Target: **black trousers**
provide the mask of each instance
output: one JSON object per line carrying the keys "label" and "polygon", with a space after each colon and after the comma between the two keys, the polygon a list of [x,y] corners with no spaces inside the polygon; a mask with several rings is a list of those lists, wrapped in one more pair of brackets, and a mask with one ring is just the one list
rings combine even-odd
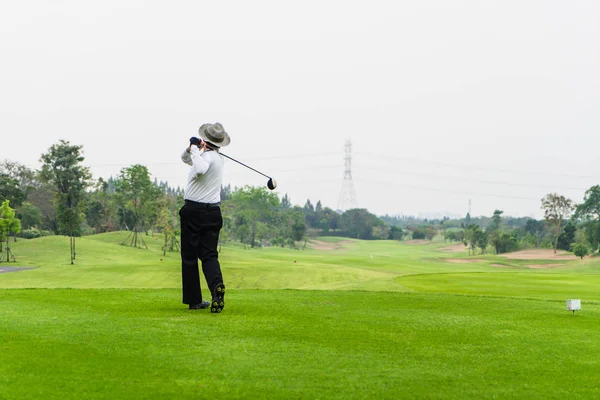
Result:
{"label": "black trousers", "polygon": [[187,200],[179,212],[181,225],[182,286],[184,304],[197,304],[202,302],[198,261],[201,260],[203,273],[211,293],[216,285],[223,282],[217,248],[220,230],[223,223],[220,206],[203,203],[196,203]]}

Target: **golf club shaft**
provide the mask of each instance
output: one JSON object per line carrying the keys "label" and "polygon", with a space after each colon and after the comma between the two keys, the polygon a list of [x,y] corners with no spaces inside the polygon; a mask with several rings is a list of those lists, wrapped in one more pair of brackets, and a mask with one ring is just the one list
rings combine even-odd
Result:
{"label": "golf club shaft", "polygon": [[266,177],[270,179],[272,179],[272,178],[257,170],[241,162],[226,155],[221,152],[218,153],[225,157],[246,167]]}

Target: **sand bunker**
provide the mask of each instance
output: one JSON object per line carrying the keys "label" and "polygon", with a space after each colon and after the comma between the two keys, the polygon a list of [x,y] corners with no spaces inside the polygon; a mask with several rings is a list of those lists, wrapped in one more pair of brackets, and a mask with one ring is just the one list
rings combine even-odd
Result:
{"label": "sand bunker", "polygon": [[465,245],[461,243],[458,243],[440,248],[440,251],[445,252],[453,253],[457,253],[464,252],[468,250],[468,248],[464,246]]}
{"label": "sand bunker", "polygon": [[[525,266],[533,269],[543,269],[560,267],[564,267],[566,265],[562,264],[529,264]],[[492,267],[509,268],[517,268],[519,267],[505,265],[496,263],[495,264],[491,264]]]}
{"label": "sand bunker", "polygon": [[349,243],[353,243],[350,241],[341,241],[334,243],[327,242],[315,240],[308,242],[309,247],[310,247],[317,250],[338,250],[343,248],[344,246],[342,245]]}
{"label": "sand bunker", "polygon": [[472,263],[484,262],[487,260],[479,259],[441,259],[444,261],[452,263],[457,263],[461,264]]}
{"label": "sand bunker", "polygon": [[531,249],[529,250],[525,250],[512,253],[502,254],[499,256],[505,257],[509,259],[530,260],[576,260],[579,258],[574,255],[570,254],[565,254],[564,252],[560,251],[555,254],[552,249]]}
{"label": "sand bunker", "polygon": [[432,242],[428,240],[422,239],[418,239],[414,240],[410,240],[402,242],[403,244],[416,245],[420,245],[431,244]]}
{"label": "sand bunker", "polygon": [[542,269],[559,267],[563,267],[565,265],[563,264],[530,264],[532,265],[527,265],[527,267],[537,269]]}

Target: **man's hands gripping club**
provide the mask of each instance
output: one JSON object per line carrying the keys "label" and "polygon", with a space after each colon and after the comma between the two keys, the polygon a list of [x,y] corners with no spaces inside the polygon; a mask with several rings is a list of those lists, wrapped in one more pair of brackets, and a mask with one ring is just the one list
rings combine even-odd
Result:
{"label": "man's hands gripping club", "polygon": [[208,147],[207,146],[206,142],[197,137],[191,137],[190,140],[190,144],[186,150],[189,154],[191,150],[191,147],[194,145],[198,147],[199,149],[204,150],[206,151]]}

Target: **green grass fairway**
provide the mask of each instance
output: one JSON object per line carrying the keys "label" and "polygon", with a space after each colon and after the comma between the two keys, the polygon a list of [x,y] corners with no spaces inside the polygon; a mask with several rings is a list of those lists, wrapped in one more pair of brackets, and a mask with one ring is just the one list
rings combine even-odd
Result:
{"label": "green grass fairway", "polygon": [[[50,237],[18,242],[12,246],[20,266],[35,266],[33,270],[0,274],[0,399],[407,399],[420,398],[599,399],[600,343],[597,339],[600,320],[600,258],[563,262],[564,268],[528,269],[529,260],[510,260],[490,255],[472,257],[473,263],[450,262],[445,259],[468,259],[466,254],[441,252],[442,244],[408,245],[392,242],[368,242],[331,239],[336,249],[296,251],[278,248],[246,249],[233,243],[223,248],[221,258],[228,291],[224,313],[215,316],[206,310],[191,311],[181,304],[179,258],[177,252],[161,256],[159,240],[148,240],[149,251],[120,246],[125,234],[115,233],[77,239],[77,264],[68,264],[68,238]],[[566,298],[581,298],[583,310],[574,315],[565,310]],[[500,263],[511,268],[491,266]]]}
{"label": "green grass fairway", "polygon": [[[1,355],[0,382],[5,398],[86,399],[106,398],[155,399],[224,397],[245,399],[334,398],[499,398],[597,398],[600,394],[598,385],[600,344],[596,337],[600,310],[596,305],[576,317],[560,312],[562,302],[537,301],[459,296],[340,291],[234,291],[228,299],[226,314],[213,315],[205,311],[189,311],[179,307],[177,290],[61,290],[0,290]],[[564,379],[566,371],[577,379]]]}

